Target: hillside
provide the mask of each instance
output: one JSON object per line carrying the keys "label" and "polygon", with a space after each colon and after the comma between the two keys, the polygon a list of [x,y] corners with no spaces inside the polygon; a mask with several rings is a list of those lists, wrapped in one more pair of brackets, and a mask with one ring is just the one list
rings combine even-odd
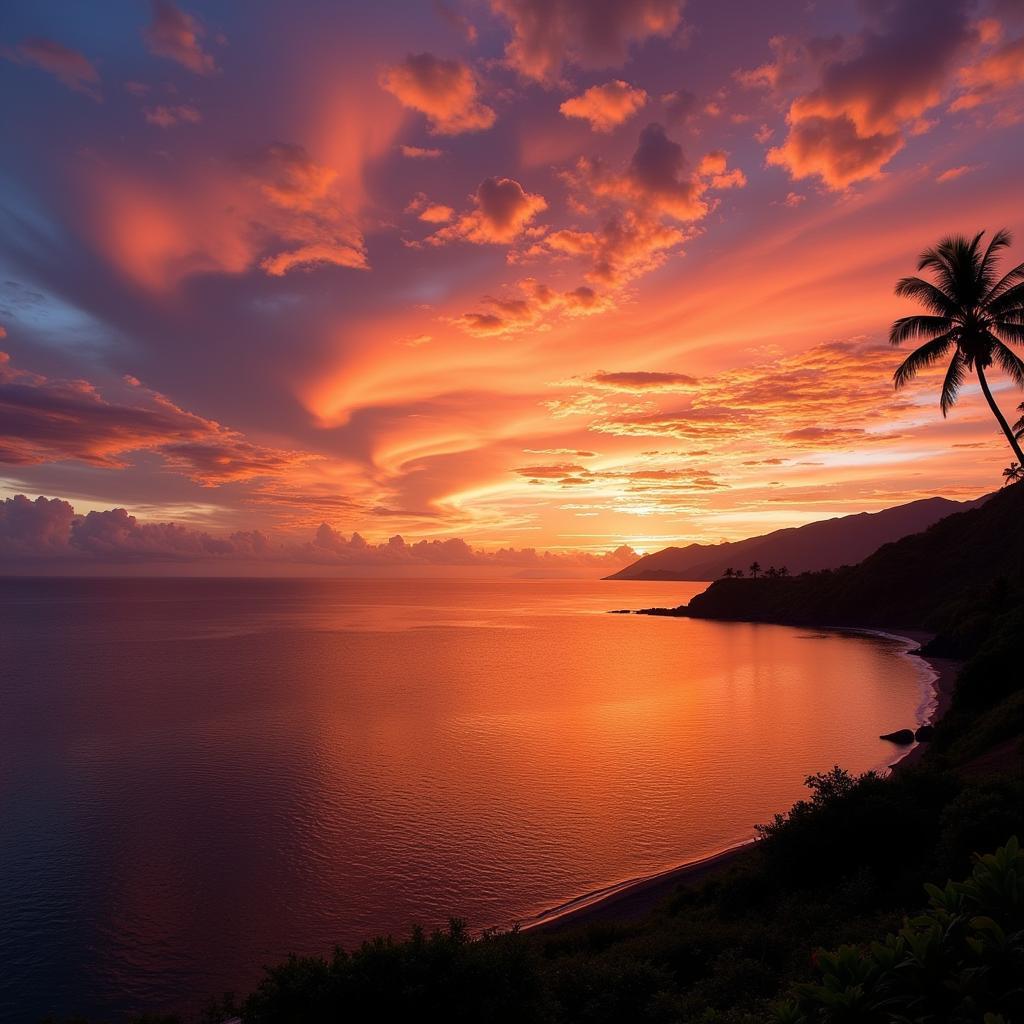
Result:
{"label": "hillside", "polygon": [[856,565],[780,579],[720,579],[684,607],[664,613],[696,617],[808,624],[922,627],[944,632],[950,645],[971,632],[972,622],[984,620],[992,611],[1016,599],[1024,584],[1024,485],[1016,484],[991,497],[983,505],[946,517],[928,529],[884,546]]}
{"label": "hillside", "polygon": [[885,544],[924,530],[948,516],[975,506],[985,498],[969,502],[959,502],[934,496],[874,513],[862,513],[815,522],[801,527],[784,529],[739,541],[713,545],[693,544],[683,547],[670,547],[646,556],[607,578],[614,580],[715,580],[729,567],[746,569],[755,560],[763,566],[785,566],[793,574],[830,569],[859,562]]}

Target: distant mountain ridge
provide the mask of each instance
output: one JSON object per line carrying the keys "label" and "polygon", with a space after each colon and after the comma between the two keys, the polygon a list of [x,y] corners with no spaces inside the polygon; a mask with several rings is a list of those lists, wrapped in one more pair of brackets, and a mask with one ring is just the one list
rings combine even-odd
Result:
{"label": "distant mountain ridge", "polygon": [[945,634],[942,651],[958,657],[958,646],[968,652],[978,649],[975,635],[994,613],[1024,604],[1024,532],[1019,528],[1024,516],[1024,482],[1003,489],[967,511],[946,517],[926,530],[885,545],[859,564],[782,579],[719,579],[681,608],[654,610],[658,613],[703,618],[799,624],[925,628]]}
{"label": "distant mountain ridge", "polygon": [[950,515],[976,507],[988,499],[987,495],[972,501],[960,502],[940,497],[922,499],[874,513],[861,513],[814,522],[801,527],[783,529],[735,542],[725,542],[717,545],[693,544],[683,547],[670,547],[646,556],[606,578],[612,580],[715,580],[729,567],[746,570],[752,562],[759,562],[763,568],[785,566],[792,575],[859,563],[884,545],[924,530]]}

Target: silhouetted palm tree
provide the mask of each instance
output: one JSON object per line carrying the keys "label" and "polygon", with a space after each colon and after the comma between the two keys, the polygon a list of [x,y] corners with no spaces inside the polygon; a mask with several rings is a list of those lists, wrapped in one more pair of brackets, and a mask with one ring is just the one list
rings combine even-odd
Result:
{"label": "silhouetted palm tree", "polygon": [[[1019,419],[1014,423],[1013,428],[1014,434],[1019,440],[1024,434],[1024,415],[1021,415]],[[1017,408],[1017,412],[1024,414],[1024,403],[1021,403]]]}
{"label": "silhouetted palm tree", "polygon": [[1011,462],[1010,466],[1003,470],[1004,486],[1024,479],[1024,466],[1016,462]]}
{"label": "silhouetted palm tree", "polygon": [[1024,262],[998,279],[996,272],[996,254],[1012,242],[1009,232],[1000,229],[983,251],[981,245],[984,231],[969,239],[963,236],[950,236],[920,255],[918,270],[931,270],[935,282],[918,277],[902,278],[896,285],[896,295],[918,299],[929,313],[901,318],[890,327],[890,342],[897,346],[912,339],[929,338],[896,369],[893,379],[898,390],[910,382],[920,371],[953,352],[942,388],[940,404],[944,417],[955,402],[966,373],[975,371],[984,395],[1019,462],[1024,464],[1024,452],[991,394],[985,371],[996,361],[1018,386],[1024,387],[1024,362],[1007,346],[1024,344]]}
{"label": "silhouetted palm tree", "polygon": [[752,578],[757,578],[761,570],[761,565],[755,560],[749,567],[749,572]]}
{"label": "silhouetted palm tree", "polygon": [[723,570],[722,575],[725,578],[729,578],[733,577],[734,573],[734,568],[728,567]]}
{"label": "silhouetted palm tree", "polygon": [[788,567],[782,565],[778,570],[778,577],[789,577],[789,572]]}

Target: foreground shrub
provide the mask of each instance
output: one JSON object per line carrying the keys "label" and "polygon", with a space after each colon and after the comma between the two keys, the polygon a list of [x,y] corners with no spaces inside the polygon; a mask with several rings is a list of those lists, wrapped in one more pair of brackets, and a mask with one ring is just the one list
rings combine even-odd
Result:
{"label": "foreground shrub", "polygon": [[833,1024],[885,1022],[999,1022],[1019,1019],[1024,1009],[1024,855],[1016,837],[994,853],[978,858],[969,879],[961,883],[950,882],[943,888],[928,884],[929,907],[922,915],[911,918],[899,932],[865,949],[847,944],[834,952],[819,951],[816,958],[820,981],[798,986],[795,998],[778,1008],[778,1024]]}

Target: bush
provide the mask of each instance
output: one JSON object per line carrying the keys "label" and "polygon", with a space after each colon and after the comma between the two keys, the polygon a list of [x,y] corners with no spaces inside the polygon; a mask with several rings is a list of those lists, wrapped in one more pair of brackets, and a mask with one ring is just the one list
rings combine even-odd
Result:
{"label": "bush", "polygon": [[909,919],[901,930],[864,949],[847,944],[834,952],[819,951],[816,958],[820,981],[797,986],[795,997],[778,1008],[778,1024],[824,1024],[949,1021],[953,1024],[1014,1019],[1024,1011],[1024,856],[1015,837],[994,853],[978,858],[969,879],[961,883],[948,882],[944,889],[928,884],[929,906],[925,913]]}

